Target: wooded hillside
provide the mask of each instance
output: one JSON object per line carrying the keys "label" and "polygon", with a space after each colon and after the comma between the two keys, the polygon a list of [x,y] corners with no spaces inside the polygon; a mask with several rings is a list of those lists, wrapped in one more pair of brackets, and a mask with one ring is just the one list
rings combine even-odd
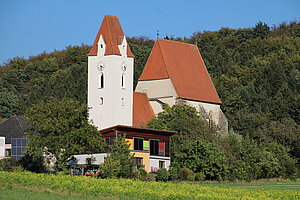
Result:
{"label": "wooded hillside", "polygon": [[[270,27],[260,21],[254,28],[236,29],[223,28],[218,31],[210,31],[198,32],[189,37],[181,38],[175,38],[169,35],[165,38],[198,45],[200,51],[220,97],[223,102],[222,108],[229,121],[229,125],[237,134],[248,135],[255,140],[267,142],[274,141],[287,145],[291,148],[293,156],[300,157],[300,22],[283,23],[277,26]],[[59,98],[68,97],[86,104],[87,94],[87,57],[90,47],[82,44],[82,46],[70,46],[63,50],[49,53],[44,52],[37,56],[33,56],[28,59],[15,57],[0,67],[0,116],[1,120],[11,116],[24,114],[28,107],[52,96]],[[144,37],[127,38],[135,57],[135,84],[144,67],[153,45],[154,41]]]}

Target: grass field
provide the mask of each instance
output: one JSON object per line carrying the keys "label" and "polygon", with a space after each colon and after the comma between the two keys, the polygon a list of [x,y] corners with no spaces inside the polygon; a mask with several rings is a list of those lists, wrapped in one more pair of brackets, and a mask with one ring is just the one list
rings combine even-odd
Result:
{"label": "grass field", "polygon": [[[87,199],[87,198],[72,196],[64,194],[53,194],[46,191],[48,190],[35,191],[32,189],[26,188],[28,189],[9,188],[5,188],[5,187],[0,189],[0,200],[78,200]],[[88,198],[88,200],[93,200],[98,198]]]}
{"label": "grass field", "polygon": [[144,182],[125,179],[98,179],[86,177],[76,177],[59,175],[53,175],[35,174],[26,172],[20,173],[16,173],[0,172],[0,200],[29,199],[43,199],[47,200],[58,199],[85,199],[89,200],[98,199],[150,199],[180,199],[184,200],[189,199],[244,199],[250,200],[259,199],[267,200],[270,199],[300,199],[300,181],[271,181],[248,183],[202,183],[204,184],[172,183]]}
{"label": "grass field", "polygon": [[300,179],[295,180],[297,181],[283,180],[261,180],[254,182],[238,182],[224,183],[226,182],[218,183],[204,183],[200,185],[212,187],[233,188],[254,189],[258,189],[277,190],[293,190],[300,191]]}

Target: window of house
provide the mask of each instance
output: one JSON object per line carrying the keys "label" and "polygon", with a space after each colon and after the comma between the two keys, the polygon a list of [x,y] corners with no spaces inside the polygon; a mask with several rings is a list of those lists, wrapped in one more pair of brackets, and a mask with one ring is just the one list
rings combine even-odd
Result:
{"label": "window of house", "polygon": [[158,155],[159,151],[159,141],[157,140],[150,140],[150,155]]}
{"label": "window of house", "polygon": [[121,79],[121,86],[124,90],[125,88],[125,74],[123,72]]}
{"label": "window of house", "polygon": [[104,75],[102,72],[99,76],[98,83],[98,87],[99,89],[104,88]]}
{"label": "window of house", "polygon": [[17,160],[21,159],[25,154],[24,151],[26,147],[27,141],[27,139],[21,138],[12,138],[11,141],[12,148],[11,151],[11,157]]}
{"label": "window of house", "polygon": [[103,48],[103,44],[100,44],[100,47]]}
{"label": "window of house", "polygon": [[100,97],[100,105],[103,105],[104,101],[103,97]]}
{"label": "window of house", "polygon": [[137,157],[135,157],[134,160],[134,165],[138,167],[143,167],[143,158]]}
{"label": "window of house", "polygon": [[159,168],[165,168],[165,161],[159,161]]}
{"label": "window of house", "polygon": [[110,143],[110,138],[106,138],[105,141],[106,139],[106,144],[109,145]]}
{"label": "window of house", "polygon": [[134,138],[134,150],[141,150],[142,152],[143,148],[143,138]]}

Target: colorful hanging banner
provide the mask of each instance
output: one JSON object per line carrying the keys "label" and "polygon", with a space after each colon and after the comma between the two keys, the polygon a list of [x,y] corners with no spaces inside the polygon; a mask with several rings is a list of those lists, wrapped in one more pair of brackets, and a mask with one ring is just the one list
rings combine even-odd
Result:
{"label": "colorful hanging banner", "polygon": [[160,155],[164,156],[165,154],[165,142],[161,141],[159,143],[159,155]]}
{"label": "colorful hanging banner", "polygon": [[148,151],[150,150],[149,145],[149,141],[144,140],[143,143],[143,150]]}

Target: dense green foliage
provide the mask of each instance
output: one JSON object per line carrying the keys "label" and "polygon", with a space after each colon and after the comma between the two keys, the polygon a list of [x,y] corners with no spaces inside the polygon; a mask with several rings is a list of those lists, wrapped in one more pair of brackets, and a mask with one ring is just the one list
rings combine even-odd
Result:
{"label": "dense green foliage", "polygon": [[131,177],[133,168],[133,157],[130,153],[129,148],[129,144],[127,144],[124,137],[118,136],[120,137],[115,138],[112,145],[108,146],[110,148],[108,157],[105,159],[104,163],[99,166],[99,170],[102,175],[100,175],[104,178],[114,178],[118,177],[119,178],[121,177],[126,178]]}
{"label": "dense green foliage", "polygon": [[98,152],[102,150],[104,142],[96,128],[89,123],[88,120],[87,106],[77,101],[66,99],[62,99],[50,98],[49,100],[38,103],[28,109],[26,115],[34,128],[28,132],[30,138],[27,150],[28,155],[35,157],[38,157],[44,153],[49,162],[54,162],[55,166],[60,167],[64,166],[71,155],[77,154]]}
{"label": "dense green foliage", "polygon": [[[171,137],[171,146],[172,166],[170,170],[170,180],[193,180],[197,179],[218,180],[248,180],[265,178],[284,177],[295,178],[297,171],[295,163],[297,162],[290,154],[290,149],[282,144],[271,142],[267,144],[258,142],[248,137],[244,137],[236,134],[231,131],[228,135],[219,135],[217,131],[207,123],[201,119],[195,108],[185,105],[175,105],[173,106],[163,105],[164,111],[158,114],[157,118],[149,121],[148,128],[158,128],[168,130],[174,130],[178,132]],[[178,170],[180,170],[180,174],[178,177]]]}
{"label": "dense green foliage", "polygon": [[48,99],[52,96],[58,98],[71,98],[79,101],[82,103],[86,103],[87,95],[87,54],[89,51],[89,47],[82,45],[83,46],[68,47],[62,51],[55,51],[49,54],[43,53],[37,56],[32,56],[27,60],[23,58],[16,57],[8,61],[5,65],[0,67],[0,118],[7,118],[13,115],[20,114],[24,114],[28,107],[39,102],[39,101]]}
{"label": "dense green foliage", "polygon": [[0,159],[0,171],[14,171],[14,167],[18,166],[17,165],[17,161],[11,158],[2,158],[4,159]]}
{"label": "dense green foliage", "polygon": [[157,176],[156,174],[156,179],[157,181],[161,181],[165,182],[169,180],[169,174],[168,170],[164,168],[161,168],[156,172]]}
{"label": "dense green foliage", "polygon": [[[260,190],[259,188],[254,189],[248,182],[249,188],[229,187],[222,187],[217,184],[204,186],[203,185],[182,183],[176,184],[172,183],[156,182],[135,181],[127,179],[97,179],[88,177],[74,176],[42,174],[37,174],[25,172],[21,173],[0,172],[0,180],[1,188],[6,187],[17,185],[29,187],[38,187],[42,190],[46,190],[50,193],[57,191],[66,191],[70,193],[82,195],[82,198],[92,196],[102,199],[106,198],[110,199],[117,197],[116,199],[139,199],[155,200],[162,199],[166,200],[171,199],[183,200],[196,199],[205,199],[209,200],[216,199],[222,200],[239,199],[262,199],[266,200],[281,199],[298,199],[299,195],[299,189],[291,190],[285,190],[281,189],[281,185],[289,183],[280,182],[275,189],[264,189]],[[299,188],[299,182],[290,182],[290,188],[296,185],[294,188]]]}

